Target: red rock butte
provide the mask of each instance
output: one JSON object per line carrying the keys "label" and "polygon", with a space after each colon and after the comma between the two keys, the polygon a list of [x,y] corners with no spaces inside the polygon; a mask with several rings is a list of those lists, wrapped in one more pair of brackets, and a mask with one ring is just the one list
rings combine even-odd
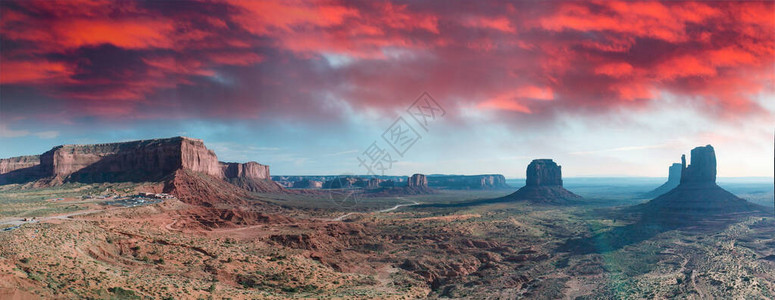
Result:
{"label": "red rock butte", "polygon": [[584,198],[569,191],[564,188],[561,174],[561,167],[551,159],[536,159],[529,164],[526,171],[526,185],[510,195],[503,198],[512,201],[527,201],[536,203],[553,204],[567,204],[576,203]]}
{"label": "red rock butte", "polygon": [[761,211],[763,208],[738,197],[720,187],[716,183],[717,165],[714,147],[710,145],[694,148],[691,152],[691,162],[687,167],[685,154],[682,158],[680,184],[671,190],[648,202],[637,207],[645,213],[645,219],[674,223],[693,222],[699,219],[714,219],[719,216],[742,213]]}

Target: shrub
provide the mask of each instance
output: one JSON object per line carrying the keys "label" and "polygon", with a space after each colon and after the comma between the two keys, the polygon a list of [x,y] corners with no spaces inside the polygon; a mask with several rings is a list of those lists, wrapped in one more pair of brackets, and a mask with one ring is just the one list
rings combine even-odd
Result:
{"label": "shrub", "polygon": [[140,299],[140,297],[136,295],[135,295],[134,291],[130,290],[127,290],[120,287],[112,287],[114,288],[109,288],[108,291],[112,293],[116,296],[117,299]]}

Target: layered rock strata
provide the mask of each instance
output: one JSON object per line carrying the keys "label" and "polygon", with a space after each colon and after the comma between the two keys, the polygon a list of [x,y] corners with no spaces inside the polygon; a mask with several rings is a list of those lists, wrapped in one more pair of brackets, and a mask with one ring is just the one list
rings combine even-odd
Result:
{"label": "layered rock strata", "polygon": [[0,160],[0,184],[40,181],[52,184],[67,182],[93,183],[98,182],[150,182],[161,181],[181,169],[204,174],[217,179],[225,180],[252,191],[279,190],[279,186],[271,182],[268,166],[254,162],[242,163],[229,163],[219,162],[214,152],[206,148],[202,140],[185,137],[168,138],[103,144],[81,145],[64,145],[55,147],[41,155],[16,157]]}

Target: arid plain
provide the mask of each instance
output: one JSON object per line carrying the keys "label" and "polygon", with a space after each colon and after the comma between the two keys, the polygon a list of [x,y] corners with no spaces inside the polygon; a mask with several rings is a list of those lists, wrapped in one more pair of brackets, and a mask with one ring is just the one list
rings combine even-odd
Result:
{"label": "arid plain", "polygon": [[[566,179],[565,188],[579,192],[579,196],[563,189],[558,166],[551,161],[539,160],[528,168],[528,184],[521,190],[536,190],[552,197],[521,199],[515,187],[473,189],[428,188],[420,175],[409,177],[410,186],[370,189],[359,188],[297,189],[267,187],[271,179],[247,186],[245,180],[228,181],[183,167],[152,182],[75,182],[72,176],[3,185],[0,189],[0,297],[13,298],[179,299],[184,298],[224,299],[273,298],[563,298],[567,299],[672,298],[706,299],[712,297],[769,298],[775,296],[775,219],[766,207],[772,196],[771,186],[765,182],[723,184],[748,198],[755,209],[711,218],[700,217],[690,224],[649,220],[652,212],[637,205],[652,200],[643,195],[663,182],[658,179]],[[558,188],[574,196],[572,202],[557,201]],[[198,140],[183,139],[182,144],[200,145]],[[142,148],[160,145],[141,141]],[[525,180],[509,180],[516,186]],[[75,150],[85,156],[92,152]]]}

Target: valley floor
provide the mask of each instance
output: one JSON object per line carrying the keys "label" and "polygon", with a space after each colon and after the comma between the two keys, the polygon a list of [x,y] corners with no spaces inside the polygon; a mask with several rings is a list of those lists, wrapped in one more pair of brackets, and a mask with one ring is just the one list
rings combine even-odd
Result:
{"label": "valley floor", "polygon": [[502,196],[512,191],[445,191],[432,195],[372,198],[361,198],[351,206],[314,195],[263,195],[268,203],[284,206],[291,218],[244,215],[245,224],[232,226],[196,226],[187,213],[192,207],[177,200],[137,207],[104,206],[98,201],[82,201],[80,195],[102,192],[106,186],[66,186],[48,189],[0,191],[0,230],[18,226],[0,233],[0,298],[35,298],[158,299],[373,298],[399,299],[418,298],[500,298],[581,299],[668,298],[704,299],[715,298],[774,298],[775,290],[775,218],[765,215],[741,216],[735,223],[701,227],[672,229],[638,227],[638,219],[603,205],[571,206],[536,206],[523,203],[503,203],[464,207],[414,207],[413,203],[443,203]]}

